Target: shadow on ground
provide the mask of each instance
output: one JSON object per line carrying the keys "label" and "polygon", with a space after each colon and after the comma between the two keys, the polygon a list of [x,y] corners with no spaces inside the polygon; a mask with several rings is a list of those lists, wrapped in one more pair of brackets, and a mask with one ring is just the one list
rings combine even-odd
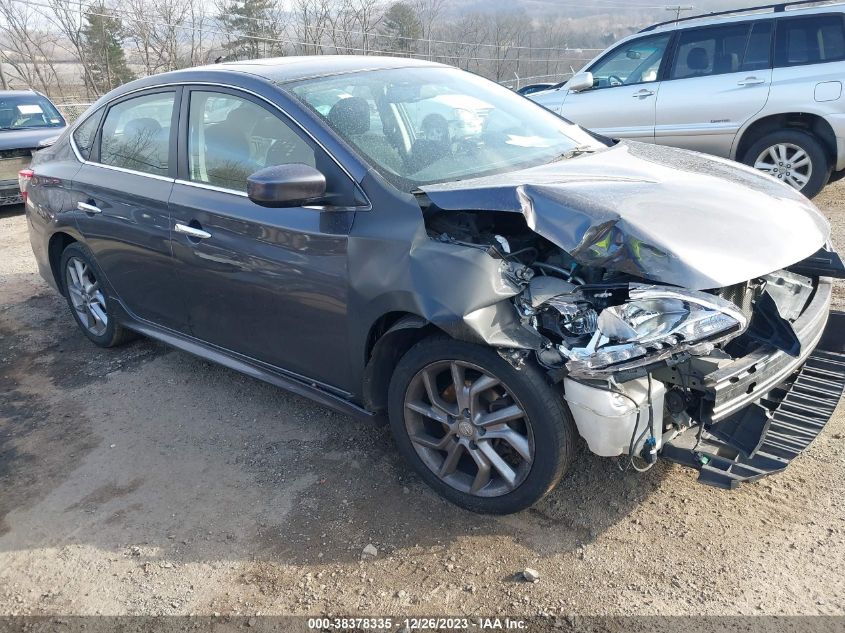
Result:
{"label": "shadow on ground", "polygon": [[0,308],[0,497],[0,552],[82,543],[147,560],[166,559],[180,562],[245,559],[320,565],[358,561],[364,546],[372,542],[382,554],[437,550],[458,540],[490,535],[513,540],[541,555],[574,550],[623,520],[658,487],[668,468],[661,466],[644,475],[621,472],[616,461],[596,458],[584,451],[559,487],[535,508],[511,517],[488,517],[470,514],[442,500],[411,473],[396,454],[387,427],[358,422],[244,376],[143,339],[118,349],[99,350],[78,332],[62,299],[45,288],[25,301]]}

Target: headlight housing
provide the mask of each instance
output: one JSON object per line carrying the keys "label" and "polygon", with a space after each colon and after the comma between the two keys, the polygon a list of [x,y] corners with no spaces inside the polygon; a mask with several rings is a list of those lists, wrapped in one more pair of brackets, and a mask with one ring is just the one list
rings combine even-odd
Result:
{"label": "headlight housing", "polygon": [[596,329],[586,347],[560,350],[570,358],[567,366],[572,373],[599,374],[619,370],[621,365],[630,368],[647,364],[684,351],[706,353],[714,344],[735,336],[744,331],[748,324],[747,318],[738,307],[728,301],[707,293],[654,286],[632,285],[627,302],[605,308],[598,317]]}

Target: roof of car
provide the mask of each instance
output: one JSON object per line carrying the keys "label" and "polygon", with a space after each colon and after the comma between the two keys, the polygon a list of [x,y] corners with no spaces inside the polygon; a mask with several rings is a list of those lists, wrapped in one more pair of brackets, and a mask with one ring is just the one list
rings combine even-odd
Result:
{"label": "roof of car", "polygon": [[322,76],[370,70],[377,70],[416,67],[444,66],[435,62],[400,57],[354,55],[315,55],[311,56],[295,56],[228,62],[199,67],[193,70],[232,70],[250,73],[280,83]]}
{"label": "roof of car", "polygon": [[718,12],[714,14],[704,14],[697,16],[682,17],[679,21],[669,20],[648,27],[639,32],[661,32],[707,25],[734,22],[740,22],[765,18],[777,18],[796,15],[810,15],[814,14],[845,11],[845,2],[830,2],[822,4],[826,0],[820,0],[817,6],[807,7],[799,5],[790,6],[789,3],[782,4],[784,10],[775,10],[776,5],[769,5],[736,9],[735,12]]}
{"label": "roof of car", "polygon": [[26,89],[24,90],[0,90],[0,97],[19,96],[44,96],[31,89]]}

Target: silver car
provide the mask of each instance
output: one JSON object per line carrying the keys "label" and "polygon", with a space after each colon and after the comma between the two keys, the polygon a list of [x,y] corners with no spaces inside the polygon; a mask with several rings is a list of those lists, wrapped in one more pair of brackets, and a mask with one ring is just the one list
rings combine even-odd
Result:
{"label": "silver car", "polygon": [[695,150],[737,160],[771,174],[809,197],[816,195],[836,172],[845,171],[845,101],[841,85],[845,74],[845,3],[797,9],[808,2],[793,2],[754,9],[717,13],[654,25],[619,42],[593,60],[563,86],[530,95],[533,100],[583,126],[610,137],[633,139]]}

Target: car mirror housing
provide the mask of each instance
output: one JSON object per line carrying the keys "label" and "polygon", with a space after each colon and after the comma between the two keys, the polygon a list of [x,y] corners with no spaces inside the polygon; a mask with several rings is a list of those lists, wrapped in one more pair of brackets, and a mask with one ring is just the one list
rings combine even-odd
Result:
{"label": "car mirror housing", "polygon": [[590,89],[594,87],[594,78],[592,72],[582,72],[573,76],[567,84],[567,88],[571,91],[578,92]]}
{"label": "car mirror housing", "polygon": [[294,207],[317,203],[324,199],[326,192],[326,178],[320,171],[308,165],[299,163],[270,166],[257,171],[248,177],[247,184],[247,194],[250,200],[259,205],[267,207]]}

